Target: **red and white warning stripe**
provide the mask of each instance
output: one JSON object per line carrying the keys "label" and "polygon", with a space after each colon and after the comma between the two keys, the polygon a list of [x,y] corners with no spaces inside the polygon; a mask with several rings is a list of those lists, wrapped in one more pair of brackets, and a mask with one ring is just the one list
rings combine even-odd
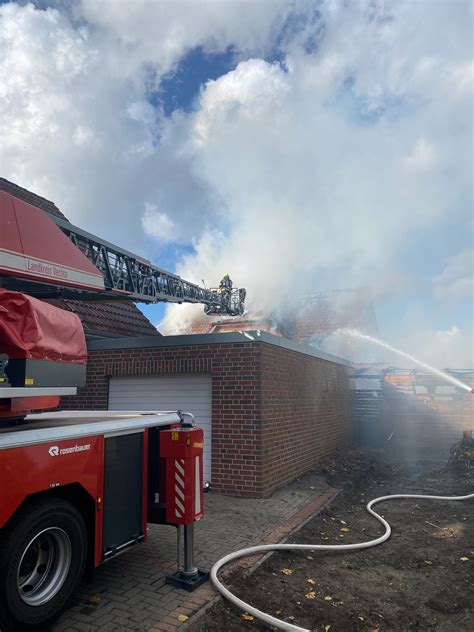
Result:
{"label": "red and white warning stripe", "polygon": [[195,460],[195,513],[197,514],[201,513],[201,495],[203,487],[203,482],[201,481],[200,470],[200,457],[196,457]]}
{"label": "red and white warning stripe", "polygon": [[185,480],[184,459],[176,459],[175,462],[175,515],[179,518],[183,517],[185,510],[184,501],[185,503]]}

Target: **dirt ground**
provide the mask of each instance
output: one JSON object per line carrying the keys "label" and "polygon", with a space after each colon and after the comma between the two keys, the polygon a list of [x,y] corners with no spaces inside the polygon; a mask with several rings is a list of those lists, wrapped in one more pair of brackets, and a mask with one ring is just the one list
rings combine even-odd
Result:
{"label": "dirt ground", "polygon": [[[454,502],[399,500],[380,504],[377,508],[393,527],[392,536],[388,542],[366,551],[347,553],[275,553],[250,576],[229,572],[226,582],[239,597],[265,611],[293,624],[315,631],[338,632],[405,630],[458,632],[472,630],[473,613],[474,501]],[[331,484],[343,490],[336,500],[295,534],[289,542],[330,544],[360,542],[381,535],[382,527],[365,511],[365,504],[373,497],[394,493],[420,493],[442,495],[462,495],[473,491],[472,451],[460,450],[449,466],[415,476],[397,467],[384,465],[383,455],[374,456],[360,453],[335,457],[321,467]],[[265,631],[270,628],[256,620],[246,620],[240,610],[220,601],[187,629],[191,632]]]}

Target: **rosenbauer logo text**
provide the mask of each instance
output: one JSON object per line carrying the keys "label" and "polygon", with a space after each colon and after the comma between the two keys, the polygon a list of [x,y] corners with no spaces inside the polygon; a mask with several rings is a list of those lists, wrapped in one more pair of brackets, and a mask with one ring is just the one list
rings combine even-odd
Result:
{"label": "rosenbauer logo text", "polygon": [[48,451],[51,456],[55,456],[66,455],[74,453],[79,452],[90,450],[91,446],[90,444],[77,445],[69,447],[65,448],[61,448],[57,446],[51,446]]}

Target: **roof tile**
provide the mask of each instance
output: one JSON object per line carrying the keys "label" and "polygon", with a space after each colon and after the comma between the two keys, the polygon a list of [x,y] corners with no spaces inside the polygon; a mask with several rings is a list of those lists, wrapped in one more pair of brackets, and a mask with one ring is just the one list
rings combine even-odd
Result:
{"label": "roof tile", "polygon": [[81,320],[86,334],[117,337],[161,335],[134,303],[123,301],[103,302],[81,301],[65,299],[49,299],[47,302],[67,311],[71,311],[77,314]]}

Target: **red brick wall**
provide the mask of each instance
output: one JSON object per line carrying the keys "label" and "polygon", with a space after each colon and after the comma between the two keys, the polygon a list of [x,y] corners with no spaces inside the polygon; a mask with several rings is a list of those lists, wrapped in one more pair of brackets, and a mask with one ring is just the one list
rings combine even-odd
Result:
{"label": "red brick wall", "polygon": [[263,343],[250,342],[240,343],[100,350],[90,352],[86,387],[75,397],[63,398],[62,407],[69,409],[107,409],[109,376],[193,373],[205,372],[212,374],[212,483],[214,491],[241,496],[263,496],[312,468],[320,458],[342,443],[349,443],[350,429],[347,401],[349,395],[344,366]]}
{"label": "red brick wall", "polygon": [[337,448],[351,443],[352,431],[352,401],[345,367],[335,363],[270,345],[262,345],[262,404],[261,413],[263,456],[263,494],[268,495],[278,488],[314,467],[322,458]]}

